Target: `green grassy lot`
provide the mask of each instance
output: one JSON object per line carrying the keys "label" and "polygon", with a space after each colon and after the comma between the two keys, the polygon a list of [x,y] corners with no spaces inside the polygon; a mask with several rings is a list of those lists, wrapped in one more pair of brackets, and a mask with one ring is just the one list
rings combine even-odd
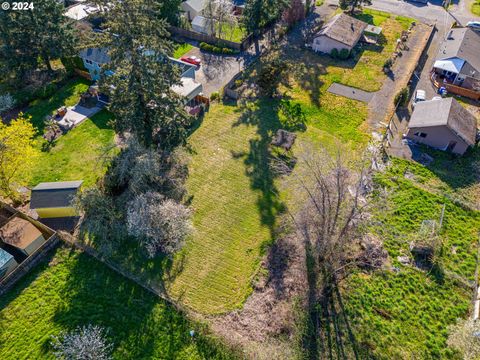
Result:
{"label": "green grassy lot", "polygon": [[101,156],[111,154],[114,143],[114,130],[107,124],[113,117],[107,110],[103,110],[81,124],[56,140],[55,144],[50,150],[41,152],[41,155],[33,172],[31,184],[35,185],[41,182],[78,180],[79,179],[84,179],[84,186],[92,186],[105,171],[106,164],[102,162]]}
{"label": "green grassy lot", "polygon": [[173,56],[174,58],[178,59],[180,58],[187,53],[192,49],[193,49],[193,46],[188,43],[179,43],[174,45],[176,46]]}
{"label": "green grassy lot", "polygon": [[[372,274],[356,273],[344,284],[345,304],[355,329],[358,342],[363,349],[368,349],[375,358],[387,359],[398,358],[419,358],[426,359],[449,358],[453,357],[453,351],[447,347],[446,342],[448,336],[447,327],[455,322],[457,318],[465,317],[470,309],[472,293],[460,284],[456,279],[472,280],[475,270],[478,230],[480,222],[480,212],[469,210],[452,201],[443,194],[426,191],[427,180],[431,182],[436,175],[430,170],[408,161],[393,159],[393,164],[386,173],[377,176],[377,181],[391,190],[389,210],[376,215],[380,225],[372,229],[383,241],[391,259],[391,265],[399,267],[399,272],[381,271]],[[409,245],[414,235],[418,231],[423,220],[440,220],[442,207],[445,203],[445,211],[442,228],[439,233],[442,240],[442,245],[438,261],[440,270],[427,272],[399,264],[396,257],[410,254]]]}
{"label": "green grassy lot", "polygon": [[[97,324],[108,329],[110,341],[114,344],[113,359],[234,359],[233,355],[210,336],[203,335],[204,329],[198,324],[191,323],[181,314],[154,296],[115,273],[102,264],[87,255],[65,249],[59,249],[51,261],[38,266],[11,291],[0,299],[0,358],[4,360],[15,359],[53,359],[49,343],[52,335],[73,329],[77,326],[89,324]],[[190,340],[189,332],[193,328],[198,333],[195,341]]]}

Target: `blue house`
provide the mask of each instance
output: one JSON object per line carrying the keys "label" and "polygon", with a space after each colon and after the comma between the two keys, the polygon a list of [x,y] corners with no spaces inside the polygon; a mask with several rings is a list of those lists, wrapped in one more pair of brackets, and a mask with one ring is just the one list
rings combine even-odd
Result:
{"label": "blue house", "polygon": [[[167,59],[180,68],[181,80],[181,85],[176,85],[172,87],[172,90],[178,94],[186,98],[188,102],[192,101],[197,95],[201,94],[203,90],[203,86],[195,80],[195,74],[196,66],[171,57]],[[110,58],[107,48],[89,48],[83,50],[79,53],[79,57],[82,59],[84,66],[89,73],[93,81],[99,81],[101,73],[104,70],[106,75],[113,74],[113,70],[105,70],[104,66],[110,62]]]}
{"label": "blue house", "polygon": [[92,80],[97,81],[100,79],[100,75],[102,70],[102,66],[110,62],[110,57],[108,54],[107,48],[89,48],[81,51],[79,55],[83,62],[84,66],[87,70],[91,76]]}

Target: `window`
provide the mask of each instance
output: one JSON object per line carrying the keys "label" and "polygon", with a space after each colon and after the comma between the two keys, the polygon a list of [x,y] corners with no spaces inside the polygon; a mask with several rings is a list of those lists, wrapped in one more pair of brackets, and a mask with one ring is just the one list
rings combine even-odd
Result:
{"label": "window", "polygon": [[427,136],[427,134],[423,132],[418,132],[414,133],[414,135],[422,138],[426,138]]}
{"label": "window", "polygon": [[91,65],[94,63],[90,60],[86,59],[85,62],[90,65]]}

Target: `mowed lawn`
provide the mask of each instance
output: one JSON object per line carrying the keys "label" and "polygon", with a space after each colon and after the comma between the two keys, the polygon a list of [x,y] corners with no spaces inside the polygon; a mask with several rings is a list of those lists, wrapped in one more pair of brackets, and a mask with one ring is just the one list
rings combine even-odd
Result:
{"label": "mowed lawn", "polygon": [[84,186],[92,186],[104,172],[106,163],[102,162],[101,156],[113,153],[114,133],[108,122],[112,120],[112,115],[105,110],[95,115],[56,140],[50,149],[43,148],[46,142],[42,137],[45,117],[53,114],[60,106],[72,106],[78,103],[81,94],[88,89],[90,82],[81,78],[72,78],[51,97],[47,99],[38,99],[32,102],[27,109],[26,114],[31,116],[31,121],[38,131],[37,139],[41,154],[32,172],[30,183],[33,187],[40,182],[53,181],[84,180]]}
{"label": "mowed lawn", "polygon": [[[176,276],[172,281],[167,280],[168,288],[171,295],[194,310],[208,314],[223,313],[240,307],[251,292],[251,282],[257,271],[266,246],[275,240],[274,235],[279,216],[289,202],[289,194],[283,190],[281,182],[272,174],[269,144],[276,130],[282,127],[276,100],[261,99],[244,108],[222,104],[212,105],[199,129],[190,137],[189,142],[193,150],[187,187],[192,198],[195,232],[182,251],[176,255],[172,267]],[[334,148],[338,142],[357,153],[361,153],[369,138],[363,124],[367,116],[366,104],[329,94],[325,91],[333,81],[357,81],[367,90],[377,90],[381,85],[381,80],[369,75],[361,64],[362,56],[356,66],[337,64],[328,57],[297,50],[295,54],[282,54],[283,58],[295,65],[287,85],[282,85],[280,90],[292,98],[292,102],[301,104],[307,123],[307,131],[299,133],[294,153],[298,154],[306,148],[322,146]],[[383,21],[388,23],[386,36],[388,43],[395,40],[406,25],[381,13]],[[385,59],[389,57],[391,48],[385,47],[377,56],[378,60],[371,64],[369,71],[380,73]],[[364,56],[375,56],[363,51]]]}
{"label": "mowed lawn", "polygon": [[84,186],[92,186],[105,172],[107,164],[106,160],[108,155],[115,151],[114,146],[114,131],[108,124],[112,117],[112,115],[104,109],[89,119],[87,119],[81,124],[56,140],[55,145],[47,151],[42,151],[32,175],[31,184],[35,185],[41,182],[45,182],[79,180],[84,180]]}
{"label": "mowed lawn", "polygon": [[[30,359],[54,359],[50,344],[51,336],[88,324],[94,324],[107,328],[109,339],[114,345],[113,359],[234,359],[232,353],[223,347],[214,339],[205,334],[202,326],[190,322],[181,314],[156,297],[117,274],[89,256],[72,250],[59,248],[49,263],[39,265],[8,293],[0,298],[0,359],[5,360]],[[189,332],[192,328],[197,332],[194,342],[190,337]]]}

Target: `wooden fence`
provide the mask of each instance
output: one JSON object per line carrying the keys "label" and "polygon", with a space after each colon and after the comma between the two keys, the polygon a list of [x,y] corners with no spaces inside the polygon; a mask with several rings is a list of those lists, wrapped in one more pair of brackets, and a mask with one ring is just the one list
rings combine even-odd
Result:
{"label": "wooden fence", "polygon": [[251,44],[253,39],[252,35],[247,36],[244,40],[240,43],[218,38],[217,37],[208,35],[185,29],[173,26],[169,26],[169,30],[172,34],[190,39],[215,45],[223,47],[228,47],[240,51],[245,51]]}

